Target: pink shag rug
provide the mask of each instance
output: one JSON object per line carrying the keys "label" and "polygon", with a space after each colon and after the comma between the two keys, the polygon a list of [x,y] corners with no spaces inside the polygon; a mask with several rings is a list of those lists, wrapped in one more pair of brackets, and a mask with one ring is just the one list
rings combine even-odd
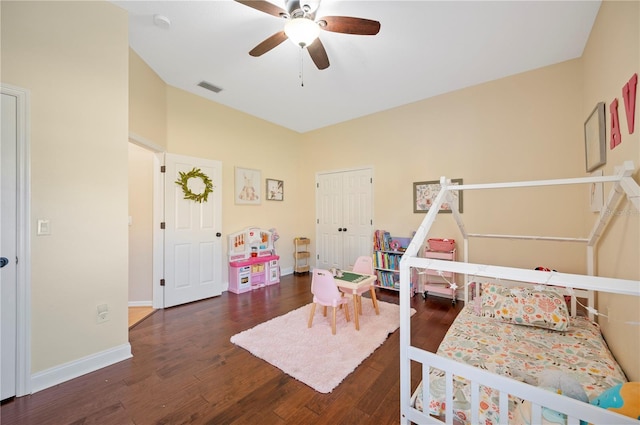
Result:
{"label": "pink shag rug", "polygon": [[[379,301],[380,315],[376,315],[370,299],[362,298],[363,313],[360,317],[360,331],[355,330],[352,302],[349,306],[351,322],[346,322],[344,311],[337,311],[336,335],[331,334],[331,308],[327,308],[327,317],[323,316],[321,306],[316,307],[312,328],[307,327],[311,303],[232,336],[231,342],[247,350],[256,356],[270,363],[289,375],[322,393],[329,393],[337,386],[385,341],[389,335],[398,329],[400,321],[400,309],[398,305]],[[322,358],[322,363],[317,363],[313,359]],[[412,315],[416,312],[412,308]]]}

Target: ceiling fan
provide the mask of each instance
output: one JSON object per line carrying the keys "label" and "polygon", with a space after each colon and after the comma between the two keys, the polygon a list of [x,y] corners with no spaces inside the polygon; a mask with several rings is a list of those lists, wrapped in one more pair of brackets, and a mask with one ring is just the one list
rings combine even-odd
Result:
{"label": "ceiling fan", "polygon": [[318,37],[320,30],[357,35],[376,35],[380,29],[380,22],[362,18],[339,16],[326,16],[316,20],[315,16],[318,8],[319,0],[313,1],[285,0],[285,10],[265,0],[234,0],[237,2],[273,16],[287,20],[283,29],[264,40],[248,53],[252,56],[257,57],[266,53],[280,44],[287,39],[291,40],[302,48],[306,47],[314,63],[320,70],[328,68],[330,64],[325,48]]}

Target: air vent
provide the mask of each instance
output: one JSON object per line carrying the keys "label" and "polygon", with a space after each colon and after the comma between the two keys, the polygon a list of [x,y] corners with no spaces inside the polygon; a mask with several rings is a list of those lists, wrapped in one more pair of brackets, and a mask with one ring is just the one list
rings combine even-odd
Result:
{"label": "air vent", "polygon": [[198,86],[206,89],[211,91],[215,93],[219,93],[223,89],[205,81],[201,81],[198,85]]}

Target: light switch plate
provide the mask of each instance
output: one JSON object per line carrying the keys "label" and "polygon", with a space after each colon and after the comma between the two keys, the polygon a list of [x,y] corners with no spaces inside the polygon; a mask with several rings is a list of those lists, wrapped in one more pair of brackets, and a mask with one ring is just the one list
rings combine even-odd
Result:
{"label": "light switch plate", "polygon": [[37,234],[38,236],[45,235],[49,235],[51,234],[50,221],[47,219],[39,219],[37,222]]}

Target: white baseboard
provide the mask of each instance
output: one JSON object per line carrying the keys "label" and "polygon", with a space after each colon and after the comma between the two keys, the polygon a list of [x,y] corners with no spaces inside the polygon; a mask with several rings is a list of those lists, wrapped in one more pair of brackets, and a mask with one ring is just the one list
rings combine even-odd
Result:
{"label": "white baseboard", "polygon": [[152,307],[153,305],[151,300],[147,301],[129,301],[128,303],[128,307]]}
{"label": "white baseboard", "polygon": [[282,277],[283,276],[293,274],[293,267],[290,267],[286,268],[281,268],[281,269],[280,273]]}
{"label": "white baseboard", "polygon": [[70,362],[36,373],[31,376],[31,385],[32,393],[34,393],[59,384],[124,360],[132,358],[131,345],[127,343],[116,347]]}

